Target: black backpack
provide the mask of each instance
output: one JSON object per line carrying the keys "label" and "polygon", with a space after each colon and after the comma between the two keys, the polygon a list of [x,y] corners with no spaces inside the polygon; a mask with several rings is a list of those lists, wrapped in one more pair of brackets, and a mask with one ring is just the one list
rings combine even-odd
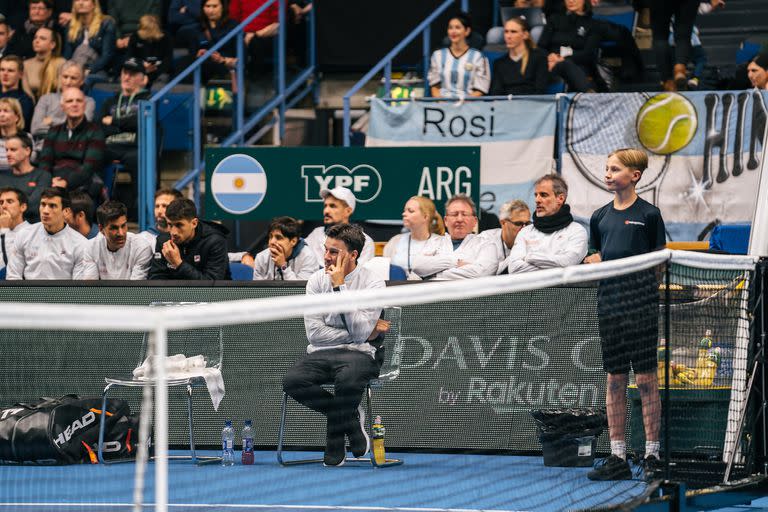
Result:
{"label": "black backpack", "polygon": [[[98,463],[97,450],[102,399],[98,397],[80,397],[76,395],[65,395],[59,398],[44,398],[32,403],[18,403],[13,406],[0,409],[0,463],[55,464]],[[127,402],[119,399],[110,399],[107,404],[104,444],[104,458],[109,459],[134,458],[138,437],[138,417],[131,415]]]}

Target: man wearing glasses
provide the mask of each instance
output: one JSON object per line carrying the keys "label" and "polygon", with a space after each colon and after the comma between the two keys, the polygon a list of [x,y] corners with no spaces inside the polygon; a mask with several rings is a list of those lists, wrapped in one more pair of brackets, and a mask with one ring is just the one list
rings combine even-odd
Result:
{"label": "man wearing glasses", "polygon": [[499,210],[499,219],[501,228],[489,229],[482,232],[478,235],[493,244],[496,250],[496,257],[499,265],[496,274],[507,274],[507,258],[514,244],[516,237],[522,228],[531,224],[531,216],[530,211],[526,203],[521,200],[513,200],[502,204]]}
{"label": "man wearing glasses", "polygon": [[495,250],[492,243],[473,233],[478,221],[476,214],[475,204],[469,196],[462,194],[457,194],[446,202],[444,220],[447,231],[441,244],[433,255],[423,255],[415,258],[412,271],[424,279],[438,279],[445,280],[464,279],[494,275],[498,266]]}
{"label": "man wearing glasses", "polygon": [[573,221],[569,205],[565,204],[568,190],[566,182],[557,174],[549,174],[538,179],[535,183],[534,195],[535,199],[535,210],[532,224],[521,229],[518,234],[506,262],[509,274],[556,267],[563,267],[579,264],[587,254],[587,232],[581,225]]}

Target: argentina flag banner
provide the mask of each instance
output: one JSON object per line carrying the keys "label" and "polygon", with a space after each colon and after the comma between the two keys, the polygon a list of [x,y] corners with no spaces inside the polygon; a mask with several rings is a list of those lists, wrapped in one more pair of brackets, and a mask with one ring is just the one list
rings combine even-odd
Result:
{"label": "argentina flag banner", "polygon": [[497,213],[499,206],[508,200],[521,199],[533,205],[533,184],[537,178],[553,171],[556,121],[556,101],[554,97],[517,97],[508,100],[468,101],[461,104],[446,102],[409,101],[402,104],[388,104],[378,99],[372,100],[366,147],[395,146],[481,146],[481,169],[480,176],[481,208]]}
{"label": "argentina flag banner", "polygon": [[211,176],[211,192],[216,203],[221,209],[230,214],[244,214],[252,211],[259,206],[264,198],[267,188],[267,176],[261,164],[253,157],[243,154],[235,154],[226,157],[217,164]]}

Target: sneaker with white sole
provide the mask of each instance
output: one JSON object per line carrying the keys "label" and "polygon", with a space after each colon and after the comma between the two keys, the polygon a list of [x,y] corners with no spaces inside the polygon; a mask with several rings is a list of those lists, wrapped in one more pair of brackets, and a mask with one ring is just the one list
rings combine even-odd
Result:
{"label": "sneaker with white sole", "polygon": [[632,477],[632,472],[628,462],[613,454],[594,465],[596,468],[589,472],[587,476],[590,480],[597,481],[630,480]]}
{"label": "sneaker with white sole", "polygon": [[356,458],[364,457],[370,450],[370,438],[367,431],[365,420],[365,412],[361,404],[357,409],[356,413],[349,425],[349,429],[347,435],[352,453]]}
{"label": "sneaker with white sole", "polygon": [[323,462],[324,466],[329,467],[335,467],[341,466],[344,464],[346,457],[346,450],[344,436],[343,432],[328,432],[326,438],[326,445]]}

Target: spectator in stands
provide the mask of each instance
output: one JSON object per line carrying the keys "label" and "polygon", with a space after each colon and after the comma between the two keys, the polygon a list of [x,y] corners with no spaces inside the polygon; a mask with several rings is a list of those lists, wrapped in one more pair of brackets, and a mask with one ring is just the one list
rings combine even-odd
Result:
{"label": "spectator in stands", "polygon": [[[82,88],[84,81],[84,72],[81,65],[71,60],[65,62],[61,67],[58,82],[58,90],[44,95],[38,100],[35,108],[30,131],[35,139],[35,149],[39,152],[42,148],[45,137],[52,126],[64,123],[67,119],[61,105],[62,90],[69,87]],[[95,105],[93,98],[85,96],[85,118],[89,121],[93,120]]]}
{"label": "spectator in stands", "polygon": [[109,2],[108,6],[110,15],[114,18],[116,29],[116,41],[115,43],[117,55],[123,57],[116,62],[116,67],[121,63],[118,61],[127,58],[128,49],[130,42],[131,36],[139,30],[140,20],[143,15],[151,15],[159,19],[161,12],[161,0],[132,0],[130,1],[118,1]]}
{"label": "spectator in stands", "polygon": [[[54,12],[52,0],[30,0],[28,9],[28,19],[24,21],[23,26],[16,30],[14,32],[10,45],[13,51],[9,52],[26,59],[34,56],[35,52],[33,48],[33,40],[37,30],[44,27],[58,32],[58,28],[53,17]],[[58,48],[60,53],[62,48],[61,43]]]}
{"label": "spectator in stands", "polygon": [[202,13],[201,8],[201,0],[171,0],[168,13],[168,22],[171,33],[177,36],[177,41],[181,43],[189,41],[188,37],[189,31],[196,31],[200,21]]}
{"label": "spectator in stands", "polygon": [[[250,59],[248,68],[253,77],[259,77],[266,69],[265,61],[272,56],[273,41],[278,32],[279,25],[278,20],[278,4],[275,2],[268,7],[245,27],[245,43]],[[230,17],[238,23],[242,22],[250,15],[262,6],[268,0],[232,0],[229,9]]]}
{"label": "spectator in stands", "polygon": [[[199,57],[235,28],[239,24],[228,17],[226,5],[223,0],[206,0],[203,5],[203,15],[194,41],[196,50],[195,56]],[[230,78],[237,63],[236,54],[236,42],[234,38],[216,52],[203,64],[203,75],[206,82],[212,78]]]}
{"label": "spectator in stands", "polygon": [[80,191],[75,191],[70,194],[70,207],[65,210],[65,221],[67,225],[89,240],[95,238],[99,233],[99,229],[94,219],[95,209],[94,201],[87,193]]}
{"label": "spectator in stands", "polygon": [[758,89],[768,89],[768,51],[757,55],[751,60],[747,67],[747,75],[752,86]]}
{"label": "spectator in stands", "polygon": [[[306,355],[287,371],[283,379],[283,390],[298,402],[326,416],[326,441],[324,464],[328,466],[341,466],[346,459],[345,433],[349,439],[353,456],[362,457],[369,451],[370,441],[365,429],[365,414],[359,402],[369,380],[378,376],[383,355],[379,338],[390,329],[390,323],[380,318],[381,309],[369,309],[356,309],[343,314],[305,315],[304,322],[309,344]],[[363,248],[365,237],[359,225],[339,224],[330,228],[325,243],[324,268],[312,274],[306,285],[306,295],[327,294],[344,294],[354,290],[384,289],[385,283],[371,271],[358,263],[357,259]],[[325,390],[322,386],[331,382],[334,386],[334,393]]]}
{"label": "spectator in stands", "polygon": [[173,58],[173,47],[170,37],[162,32],[159,18],[154,15],[145,15],[140,18],[138,30],[131,35],[126,55],[127,59],[135,59],[142,63],[149,80],[148,88],[150,84],[165,84],[169,79]]}
{"label": "spectator in stands", "polygon": [[313,0],[289,0],[288,7],[288,16],[286,40],[287,49],[290,55],[294,56],[298,66],[304,66],[307,58],[307,18],[310,12],[313,8]]}
{"label": "spectator in stands", "polygon": [[162,188],[156,191],[154,199],[154,210],[155,226],[146,231],[139,233],[142,236],[150,243],[151,247],[155,247],[157,235],[168,232],[168,224],[164,214],[168,205],[176,199],[182,199],[183,195],[178,190],[170,188]]}
{"label": "spectator in stands", "polygon": [[563,267],[580,264],[587,254],[587,233],[583,226],[574,221],[570,211],[570,206],[566,204],[568,188],[565,180],[556,174],[548,174],[535,181],[535,211],[533,217],[533,224],[525,227],[519,231],[514,244],[506,260],[506,265],[510,274],[526,272],[555,267]]}
{"label": "spectator in stands", "polygon": [[99,125],[85,119],[85,95],[79,88],[71,87],[62,91],[61,104],[66,117],[66,122],[52,127],[46,136],[38,162],[40,169],[50,173],[53,185],[63,187],[69,190],[86,190],[94,199],[100,193],[103,183],[100,177],[104,155],[104,135]]}
{"label": "spectator in stands", "polygon": [[31,92],[34,98],[38,99],[43,95],[56,91],[58,87],[58,81],[61,67],[65,61],[60,55],[61,49],[61,37],[55,30],[46,27],[42,27],[36,31],[33,41],[34,57],[27,59],[24,63],[23,85],[25,90]]}
{"label": "spectator in stands", "polygon": [[64,218],[64,210],[70,207],[68,191],[60,187],[51,187],[42,192],[40,204],[40,222],[33,225],[15,239],[15,252],[9,261],[6,276],[7,280],[62,279],[78,279],[86,268],[84,254],[86,239],[74,230],[66,225]]}
{"label": "spectator in stands", "polygon": [[88,242],[85,253],[87,265],[82,278],[98,280],[143,280],[147,278],[149,267],[154,250],[142,236],[128,232],[127,207],[118,201],[107,201],[96,210],[100,234]]}
{"label": "spectator in stands", "polygon": [[548,52],[548,70],[564,80],[572,92],[591,92],[595,90],[598,77],[596,66],[598,57],[598,49],[601,37],[593,22],[591,4],[586,0],[564,0],[566,14],[553,14],[549,19],[538,42],[539,47]]}
{"label": "spectator in stands", "polygon": [[138,194],[138,123],[139,101],[148,100],[151,96],[150,91],[146,89],[148,79],[144,65],[139,60],[132,58],[123,62],[120,78],[121,91],[104,102],[99,116],[106,139],[105,143],[107,161],[120,161],[132,177],[132,191],[124,201],[130,209],[135,207]]}
{"label": "spectator in stands", "polygon": [[[650,4],[651,14],[651,24],[653,40],[653,48],[660,73],[664,90],[668,91],[685,90],[687,86],[687,64],[690,60],[691,50],[691,37],[696,16],[699,8],[700,0],[678,0],[674,1],[660,0],[651,0]],[[670,33],[670,22],[674,28],[675,49],[672,53],[668,40]],[[721,3],[723,0],[713,0],[713,2]]]}
{"label": "spectator in stands", "polygon": [[0,187],[12,187],[23,192],[27,198],[28,208],[25,216],[32,222],[39,222],[39,204],[42,191],[51,186],[51,178],[50,174],[34,166],[29,160],[33,150],[32,139],[26,134],[18,134],[5,139],[6,156],[11,169],[6,172],[0,172]]}
{"label": "spectator in stands", "polygon": [[531,216],[530,211],[526,203],[521,200],[513,200],[502,204],[499,210],[500,228],[489,229],[482,232],[478,235],[494,245],[496,250],[496,258],[498,263],[497,274],[507,274],[507,259],[514,244],[518,233],[526,226],[531,224]]}
{"label": "spectator in stands", "polygon": [[23,114],[24,126],[30,126],[34,107],[34,101],[24,90],[21,86],[24,67],[21,59],[14,55],[7,55],[0,59],[0,98],[12,98],[18,100]]}
{"label": "spectator in stands", "polygon": [[472,30],[471,21],[468,14],[461,12],[449,19],[447,32],[450,43],[449,47],[436,50],[431,57],[428,79],[432,97],[448,97],[453,98],[465,96],[482,96],[488,94],[490,83],[490,71],[488,61],[480,51],[470,47],[467,40]]}
{"label": "spectator in stands", "polygon": [[20,52],[18,50],[18,46],[12,38],[14,31],[1,13],[0,15],[0,58],[10,55],[15,55]]}
{"label": "spectator in stands", "polygon": [[384,249],[384,256],[391,258],[391,265],[402,268],[409,279],[420,279],[419,275],[413,274],[413,266],[417,256],[433,254],[442,245],[445,232],[445,225],[432,200],[424,196],[413,196],[406,202],[402,215],[404,228],[408,230],[408,233],[398,234],[389,240]]}
{"label": "spectator in stands", "polygon": [[300,236],[301,230],[301,223],[295,219],[286,216],[273,218],[268,228],[269,239],[268,248],[257,254],[255,259],[253,280],[306,280],[322,266],[312,250]]}
{"label": "spectator in stands", "polygon": [[478,221],[475,204],[470,197],[463,194],[456,194],[446,202],[444,221],[448,232],[442,239],[442,244],[430,254],[423,254],[413,260],[413,271],[423,279],[444,279],[448,280],[472,278],[491,275],[495,275],[498,265],[494,248],[491,243],[473,233]]}
{"label": "spectator in stands", "polygon": [[519,17],[508,19],[504,26],[504,41],[508,51],[507,55],[499,58],[494,62],[490,91],[490,95],[513,95],[542,94],[546,93],[548,75],[547,66],[547,56],[545,52],[535,47],[530,35],[530,29],[526,20]]}
{"label": "spectator in stands", "polygon": [[[307,236],[306,241],[315,254],[318,261],[322,261],[325,253],[324,246],[327,231],[332,225],[349,223],[356,206],[356,200],[354,195],[349,189],[342,187],[336,187],[332,189],[322,189],[319,194],[324,198],[323,219],[324,226],[316,228]],[[364,233],[365,243],[358,257],[358,263],[362,265],[374,257],[375,250],[373,241],[368,235]]]}
{"label": "spectator in stands", "polygon": [[95,83],[107,81],[109,68],[115,54],[116,25],[114,19],[103,14],[98,0],[73,0],[71,17],[65,29],[64,58],[73,60],[83,66],[86,74],[85,84],[87,90]]}
{"label": "spectator in stands", "polygon": [[16,99],[6,97],[0,99],[0,170],[7,170],[11,168],[7,158],[5,143],[8,138],[20,134],[28,135],[23,131],[24,125],[24,120],[22,116],[21,106]]}
{"label": "spectator in stands", "polygon": [[158,235],[149,274],[149,279],[158,280],[176,279],[193,280],[231,280],[225,237],[228,233],[228,229],[218,224],[198,220],[195,204],[189,199],[177,199],[168,205],[165,214],[170,232]]}
{"label": "spectator in stands", "polygon": [[24,218],[25,213],[28,209],[28,203],[26,195],[23,191],[12,187],[0,187],[0,270],[4,270],[15,253],[15,241],[18,236],[31,226]]}

